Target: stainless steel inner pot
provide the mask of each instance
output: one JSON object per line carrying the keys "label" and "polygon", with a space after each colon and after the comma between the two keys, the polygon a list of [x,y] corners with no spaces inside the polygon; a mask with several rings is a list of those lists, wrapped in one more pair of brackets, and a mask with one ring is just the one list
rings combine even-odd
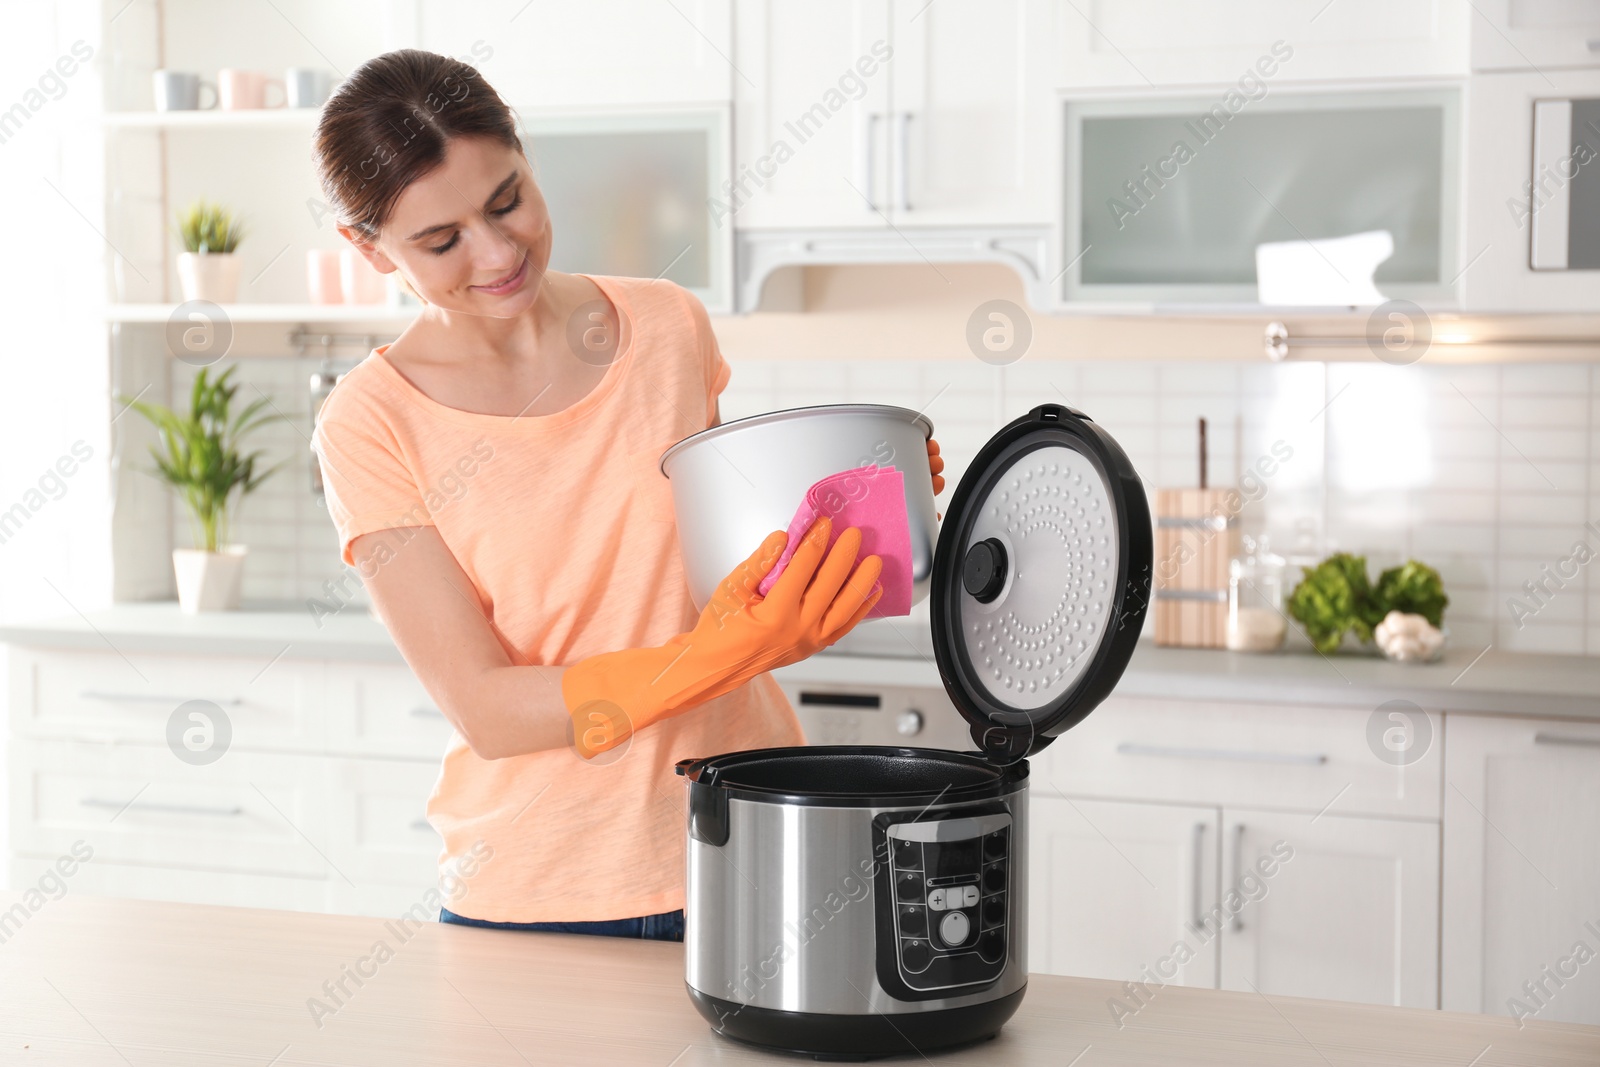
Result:
{"label": "stainless steel inner pot", "polygon": [[913,605],[927,598],[930,587],[937,523],[926,444],[933,431],[932,422],[918,412],[890,405],[848,404],[784,409],[722,424],[682,440],[663,453],[659,467],[670,480],[682,558],[695,607],[702,610],[719,582],[752,553],[773,529],[787,529],[808,488],[820,479],[843,470],[867,466],[893,466],[903,474],[912,550]]}

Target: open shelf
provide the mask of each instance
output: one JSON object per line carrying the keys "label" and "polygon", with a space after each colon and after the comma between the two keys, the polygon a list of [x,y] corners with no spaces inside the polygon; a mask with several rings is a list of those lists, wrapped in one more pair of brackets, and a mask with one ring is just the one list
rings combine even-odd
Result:
{"label": "open shelf", "polygon": [[321,112],[320,108],[278,108],[223,110],[219,108],[205,110],[105,112],[101,118],[104,126],[114,128],[184,129],[216,129],[235,128],[245,130],[277,129],[294,130],[309,130],[314,127]]}
{"label": "open shelf", "polygon": [[[256,304],[219,304],[229,321],[237,323],[364,323],[405,324],[415,318],[421,307],[380,305]],[[107,321],[130,323],[164,323],[170,319],[179,304],[159,303],[125,303],[107,305],[105,315]]]}

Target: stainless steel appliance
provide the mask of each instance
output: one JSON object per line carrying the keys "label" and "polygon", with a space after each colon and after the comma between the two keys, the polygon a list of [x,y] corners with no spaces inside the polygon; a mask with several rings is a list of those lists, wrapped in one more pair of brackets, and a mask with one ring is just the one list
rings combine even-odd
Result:
{"label": "stainless steel appliance", "polygon": [[695,607],[702,610],[716,587],[773,529],[786,529],[806,491],[821,478],[855,467],[893,466],[903,473],[911,537],[913,605],[928,595],[937,520],[925,441],[932,433],[931,421],[914,410],[887,405],[845,404],[786,409],[722,424],[682,440],[664,452],[659,465],[671,484],[683,563]]}
{"label": "stainless steel appliance", "polygon": [[716,1032],[745,1042],[824,1057],[862,1058],[947,1047],[992,1037],[1017,1008],[1026,990],[1028,757],[1086,716],[1113,689],[1134,649],[1148,601],[1153,558],[1145,490],[1123,451],[1082,412],[1047,403],[1007,425],[981,449],[955,491],[934,551],[929,602],[935,656],[942,682],[978,751],[885,745],[830,745],[735,752],[679,762],[688,790],[686,981],[691,999]]}

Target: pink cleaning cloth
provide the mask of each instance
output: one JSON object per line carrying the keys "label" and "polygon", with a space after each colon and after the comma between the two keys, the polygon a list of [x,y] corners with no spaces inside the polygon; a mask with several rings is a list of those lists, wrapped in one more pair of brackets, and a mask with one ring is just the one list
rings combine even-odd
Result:
{"label": "pink cleaning cloth", "polygon": [[902,473],[895,467],[868,466],[838,472],[817,481],[808,489],[788,528],[788,541],[776,564],[757,587],[757,592],[764,597],[785,570],[800,540],[818,516],[826,513],[832,520],[829,548],[846,528],[858,527],[863,535],[857,559],[877,554],[883,563],[880,579],[884,591],[867,618],[901,616],[910,614],[912,587],[911,540]]}

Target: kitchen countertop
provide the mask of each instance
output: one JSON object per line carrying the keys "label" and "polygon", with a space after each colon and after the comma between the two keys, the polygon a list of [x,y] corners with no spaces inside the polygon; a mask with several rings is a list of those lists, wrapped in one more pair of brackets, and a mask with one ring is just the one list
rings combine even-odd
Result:
{"label": "kitchen countertop", "polygon": [[[1375,707],[1390,699],[1406,699],[1432,711],[1600,721],[1600,657],[1537,655],[1468,648],[1451,648],[1437,664],[1394,664],[1376,655],[1346,654],[1325,657],[1309,651],[1256,655],[1210,650],[1163,648],[1143,640],[1116,690],[1119,695],[1209,700]],[[356,607],[318,619],[305,609],[288,606],[190,616],[169,602],[124,604],[105,610],[30,623],[0,626],[0,642],[141,654],[239,655],[400,663],[402,659],[380,621]],[[897,619],[866,622],[832,650],[774,672],[781,681],[812,685],[942,687],[924,621]]]}
{"label": "kitchen countertop", "polygon": [[[476,1065],[583,1064],[587,1067],[806,1064],[810,1059],[762,1052],[716,1036],[692,1008],[684,988],[684,948],[678,943],[475,929],[425,922],[402,930],[394,920],[85,897],[69,891],[62,899],[44,901],[9,937],[0,976],[0,1060],[32,1063],[206,1065]],[[1361,1064],[1367,1067],[1590,1067],[1600,1061],[1600,1027],[1513,1019],[1162,986],[1137,1013],[1114,1022],[1107,1002],[1126,995],[1121,982],[1034,975],[1018,1012],[994,1040],[951,1052],[897,1058],[890,1063],[989,1064],[1103,1067],[1161,1064],[1297,1067]],[[343,980],[346,992],[335,1001],[323,984]],[[314,1017],[313,997],[332,1011]],[[17,893],[0,900],[15,915]]]}

